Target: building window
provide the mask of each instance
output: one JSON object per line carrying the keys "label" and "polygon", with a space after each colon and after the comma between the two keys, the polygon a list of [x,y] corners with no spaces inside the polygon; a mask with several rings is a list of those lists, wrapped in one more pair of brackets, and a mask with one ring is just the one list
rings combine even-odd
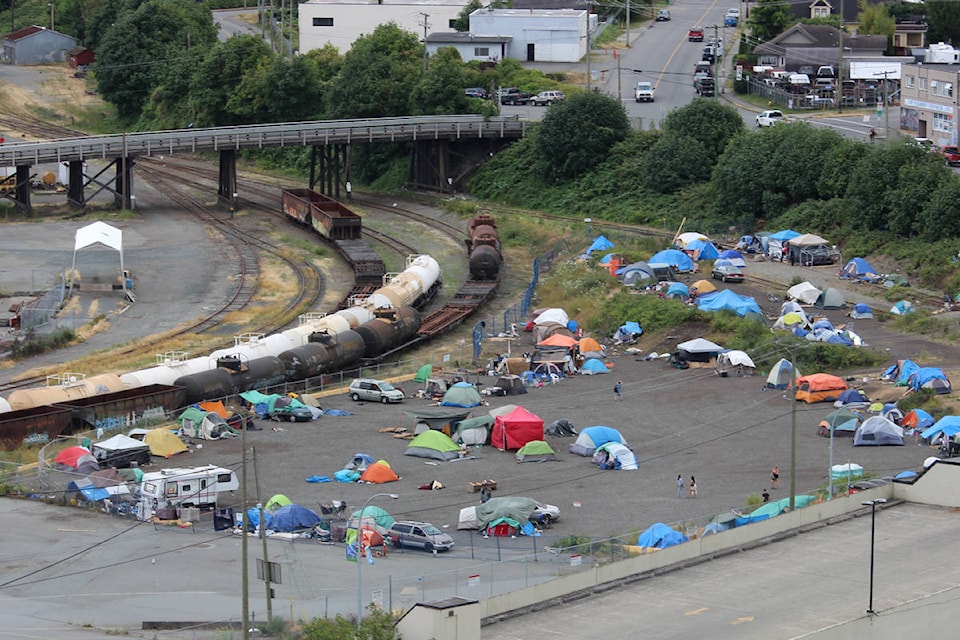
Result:
{"label": "building window", "polygon": [[456,30],[456,19],[450,19],[448,22],[448,28],[452,30]]}
{"label": "building window", "polygon": [[473,54],[475,58],[485,58],[489,57],[489,47],[475,47],[474,50],[474,54]]}
{"label": "building window", "polygon": [[945,133],[952,133],[953,130],[951,116],[947,114],[937,113],[933,113],[932,124],[932,130]]}
{"label": "building window", "polygon": [[927,82],[926,78],[920,76],[919,80],[919,84],[918,89],[921,91],[926,91],[927,89]]}
{"label": "building window", "polygon": [[905,79],[905,84],[907,88],[911,88],[911,89],[915,87],[915,77],[913,76],[906,76]]}
{"label": "building window", "polygon": [[812,18],[827,18],[830,14],[829,8],[825,7],[812,7]]}
{"label": "building window", "polygon": [[331,17],[327,18],[321,17],[313,17],[313,27],[334,27],[334,19]]}
{"label": "building window", "polygon": [[931,80],[930,85],[930,93],[936,96],[949,98],[952,97],[953,93],[952,83]]}

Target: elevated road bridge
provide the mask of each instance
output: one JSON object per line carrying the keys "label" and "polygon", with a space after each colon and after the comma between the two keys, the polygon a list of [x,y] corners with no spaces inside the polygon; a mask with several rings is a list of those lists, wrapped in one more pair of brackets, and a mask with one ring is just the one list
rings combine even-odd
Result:
{"label": "elevated road bridge", "polygon": [[[311,146],[310,186],[338,200],[350,181],[350,146],[356,144],[411,143],[412,147],[409,181],[412,185],[428,188],[447,188],[462,179],[481,157],[487,157],[504,145],[525,135],[531,123],[512,116],[449,115],[445,116],[419,116],[284,123],[130,133],[57,139],[0,145],[0,167],[16,167],[2,192],[21,209],[30,210],[30,177],[32,167],[39,164],[62,163],[69,166],[68,202],[81,209],[86,206],[88,187],[112,192],[119,207],[131,208],[133,168],[137,157],[215,152],[221,157],[218,196],[222,202],[233,204],[238,196],[236,174],[236,151],[272,147]],[[86,163],[92,160],[108,160],[107,166],[94,175],[87,175]]]}

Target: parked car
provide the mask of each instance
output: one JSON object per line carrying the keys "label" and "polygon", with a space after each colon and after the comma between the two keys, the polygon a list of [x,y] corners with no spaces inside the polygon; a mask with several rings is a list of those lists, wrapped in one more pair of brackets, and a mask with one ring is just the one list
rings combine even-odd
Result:
{"label": "parked car", "polygon": [[371,401],[380,402],[384,404],[391,403],[398,403],[403,402],[404,398],[403,392],[387,382],[373,379],[356,379],[351,384],[348,391],[350,398],[355,401]]}
{"label": "parked car", "polygon": [[789,121],[780,110],[765,110],[756,116],[757,127],[768,127],[780,123],[787,122]]}
{"label": "parked car", "polygon": [[953,145],[949,145],[941,148],[940,152],[943,156],[947,164],[951,166],[960,166],[960,147]]}
{"label": "parked car", "polygon": [[538,502],[530,518],[531,521],[547,529],[560,518],[560,511],[558,507],[553,505]]}
{"label": "parked car", "polygon": [[546,106],[561,102],[565,99],[565,94],[561,91],[551,90],[553,91],[542,91],[530,99],[530,104],[534,106]]}
{"label": "parked car", "polygon": [[497,96],[500,104],[505,105],[523,105],[528,103],[531,99],[532,95],[515,87],[509,87],[507,88],[502,88],[497,91]]}
{"label": "parked car", "polygon": [[656,21],[671,21],[671,16],[670,11],[666,9],[662,9],[657,12]]}
{"label": "parked car", "polygon": [[451,536],[430,523],[417,521],[397,521],[389,529],[386,535],[387,540],[396,548],[416,548],[428,551],[446,551],[452,548],[455,543]]}
{"label": "parked car", "polygon": [[708,75],[706,76],[701,76],[694,79],[694,87],[697,94],[703,97],[711,97],[715,95],[715,85],[714,78]]}
{"label": "parked car", "polygon": [[655,102],[655,89],[653,83],[645,81],[641,81],[637,83],[635,90],[635,99],[637,103],[642,102]]}
{"label": "parked car", "polygon": [[489,99],[489,94],[485,88],[479,87],[473,87],[465,89],[465,93],[467,97],[482,99]]}
{"label": "parked car", "polygon": [[688,40],[692,42],[702,42],[704,37],[704,31],[702,26],[697,25],[690,28],[688,35]]}
{"label": "parked car", "polygon": [[742,268],[730,265],[722,265],[720,266],[715,266],[712,271],[712,278],[726,282],[743,282],[744,276]]}
{"label": "parked car", "polygon": [[740,14],[739,8],[731,8],[727,10],[724,19],[724,26],[734,27],[738,25]]}
{"label": "parked car", "polygon": [[270,420],[296,422],[309,422],[313,420],[313,413],[309,407],[303,406],[292,406],[289,405],[276,408],[270,416]]}

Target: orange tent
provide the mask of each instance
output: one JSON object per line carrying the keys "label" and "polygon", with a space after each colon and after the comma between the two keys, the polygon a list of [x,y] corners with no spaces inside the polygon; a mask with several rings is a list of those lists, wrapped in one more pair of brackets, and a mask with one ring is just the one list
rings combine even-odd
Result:
{"label": "orange tent", "polygon": [[689,289],[696,289],[698,294],[703,294],[713,292],[717,290],[717,287],[709,280],[702,279],[697,281],[690,285]]}
{"label": "orange tent", "polygon": [[390,467],[387,463],[381,460],[368,466],[361,476],[359,481],[362,482],[379,484],[389,482],[398,481],[399,477]]}
{"label": "orange tent", "polygon": [[231,416],[225,407],[222,401],[207,401],[199,403],[199,407],[205,411],[215,413],[222,418],[226,419]]}
{"label": "orange tent", "polygon": [[593,337],[584,337],[579,342],[579,349],[581,353],[602,352],[603,348]]}
{"label": "orange tent", "polygon": [[829,374],[819,373],[801,377],[797,381],[796,399],[809,403],[829,401],[835,401],[841,392],[848,389],[847,385],[842,378]]}
{"label": "orange tent", "polygon": [[575,347],[578,341],[571,337],[558,334],[554,334],[536,344],[539,346],[553,346],[571,348]]}

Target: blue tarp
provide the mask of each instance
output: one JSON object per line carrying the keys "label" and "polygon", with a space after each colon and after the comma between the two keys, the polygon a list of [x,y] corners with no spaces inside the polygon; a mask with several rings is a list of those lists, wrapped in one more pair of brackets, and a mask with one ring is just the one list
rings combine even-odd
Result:
{"label": "blue tarp", "polygon": [[940,434],[941,432],[951,437],[960,432],[960,416],[944,416],[933,425],[928,428],[921,433],[921,437],[928,440],[933,438]]}
{"label": "blue tarp", "polygon": [[746,267],[746,261],[743,255],[738,251],[734,249],[729,249],[720,253],[718,257],[719,259],[729,261],[732,265],[740,267]]}
{"label": "blue tarp", "polygon": [[692,252],[696,260],[713,260],[720,256],[718,249],[708,240],[693,240],[685,245],[686,251]]}
{"label": "blue tarp", "polygon": [[96,488],[89,479],[82,479],[84,480],[72,481],[67,484],[67,493],[79,492],[87,502],[94,502],[106,499],[110,497],[109,492],[104,488]]}
{"label": "blue tarp", "polygon": [[786,229],[768,236],[770,240],[777,240],[781,242],[789,241],[793,238],[800,236],[801,234],[797,232],[790,229]]}
{"label": "blue tarp", "polygon": [[705,298],[701,298],[698,303],[698,308],[703,311],[713,312],[726,309],[740,316],[745,316],[750,313],[754,313],[762,316],[762,312],[759,306],[753,298],[739,295],[730,290],[724,290]]}
{"label": "blue tarp", "polygon": [[685,253],[675,249],[668,249],[658,252],[647,261],[651,266],[658,265],[665,265],[672,266],[679,271],[694,271],[694,261]]}
{"label": "blue tarp", "polygon": [[924,368],[919,368],[908,377],[907,384],[913,391],[918,391],[922,388],[929,385],[933,380],[939,380],[946,384],[947,389],[949,390],[950,384],[948,379],[941,368],[936,368],[926,367]]}
{"label": "blue tarp", "polygon": [[918,429],[925,429],[935,423],[935,421],[931,414],[921,409],[914,409],[910,411],[916,416],[916,422],[915,427]]}
{"label": "blue tarp", "polygon": [[643,547],[649,547],[661,549],[677,545],[688,541],[688,537],[663,523],[656,523],[638,536],[637,545]]}
{"label": "blue tarp", "polygon": [[870,319],[874,318],[872,310],[866,303],[857,303],[854,307],[849,316],[856,319]]}
{"label": "blue tarp", "polygon": [[311,528],[320,522],[320,517],[312,510],[296,504],[291,504],[283,507],[276,511],[268,522],[268,527],[275,531],[288,532],[303,529]]}
{"label": "blue tarp", "polygon": [[900,361],[886,369],[880,377],[885,380],[893,380],[899,386],[905,386],[911,374],[919,369],[919,365],[908,359]]}
{"label": "blue tarp", "polygon": [[615,245],[604,236],[601,235],[594,239],[594,240],[590,247],[586,251],[587,256],[594,251],[604,251],[613,248]]}

